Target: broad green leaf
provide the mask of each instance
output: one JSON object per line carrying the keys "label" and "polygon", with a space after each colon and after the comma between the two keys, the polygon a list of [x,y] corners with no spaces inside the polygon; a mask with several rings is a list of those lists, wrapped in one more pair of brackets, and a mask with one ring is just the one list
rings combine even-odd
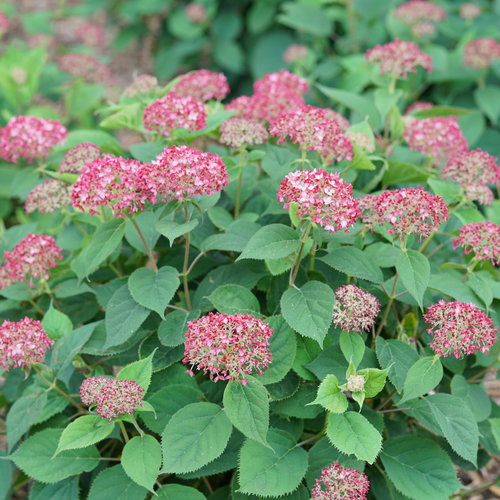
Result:
{"label": "broad green leaf", "polygon": [[54,457],[58,442],[63,429],[46,429],[25,440],[10,457],[18,467],[35,480],[46,483],[54,483],[71,476],[92,471],[99,463],[99,452],[95,446],[90,446],[86,448],[75,450],[67,450]]}
{"label": "broad green leaf", "polygon": [[478,106],[489,119],[496,125],[500,112],[500,90],[497,86],[487,85],[486,86],[478,88],[474,91],[474,98]]}
{"label": "broad green leaf", "polygon": [[442,105],[438,105],[431,108],[418,110],[411,113],[414,116],[419,119],[435,117],[458,116],[474,114],[474,110],[459,107]]}
{"label": "broad green leaf", "polygon": [[186,223],[180,224],[176,223],[178,222],[161,220],[156,223],[156,228],[158,232],[159,232],[168,239],[171,246],[176,238],[181,236],[190,232],[197,227],[199,223],[199,219],[194,219]]}
{"label": "broad green leaf", "polygon": [[165,149],[165,145],[162,140],[158,142],[145,142],[133,144],[130,147],[130,152],[135,159],[142,162],[149,163],[157,157]]}
{"label": "broad green leaf", "polygon": [[175,268],[168,266],[163,266],[157,272],[148,268],[140,268],[133,271],[128,280],[128,288],[131,295],[136,302],[146,308],[157,312],[163,319],[165,310],[180,284],[178,276],[178,272]]}
{"label": "broad green leaf", "polygon": [[350,411],[342,414],[329,414],[327,421],[327,429],[326,434],[332,444],[340,451],[347,454],[354,454],[358,459],[373,463],[377,457],[380,451],[382,443],[382,437],[375,427],[360,413]]}
{"label": "broad green leaf", "polygon": [[322,345],[325,337],[332,322],[333,310],[335,299],[332,289],[327,285],[318,281],[308,281],[301,289],[293,288],[288,289],[282,296],[280,301],[283,317],[289,325],[301,335],[312,338]]}
{"label": "broad green leaf", "polygon": [[42,326],[47,333],[48,337],[52,339],[58,339],[62,337],[73,330],[73,325],[70,318],[65,314],[59,311],[53,307],[53,303],[51,302],[50,306],[43,318],[42,322]]}
{"label": "broad green leaf", "polygon": [[468,383],[465,377],[461,375],[455,375],[451,382],[451,393],[466,403],[474,415],[476,422],[481,422],[485,420],[490,416],[492,409],[492,402],[485,389],[483,384],[473,383]]}
{"label": "broad green leaf", "polygon": [[147,495],[147,489],[136,484],[132,479],[128,477],[121,464],[102,470],[97,476],[93,482],[89,492],[88,500],[108,500],[112,499],[121,500],[144,500]]}
{"label": "broad green leaf", "polygon": [[[154,249],[161,235],[159,233],[156,229],[155,225],[161,215],[161,211],[157,210],[156,212],[144,211],[134,215],[136,224],[138,225],[145,240],[150,249]],[[147,256],[147,251],[142,240],[141,239],[136,228],[131,220],[126,220],[125,237],[128,243],[140,252]]]}
{"label": "broad green leaf", "polygon": [[441,500],[450,498],[455,491],[462,486],[457,478],[456,472],[448,455],[433,441],[417,436],[407,434],[386,440],[380,457],[389,478],[399,492],[415,500]]}
{"label": "broad green leaf", "polygon": [[110,435],[115,427],[115,423],[110,423],[105,419],[97,415],[84,415],[71,422],[63,431],[59,440],[55,456],[65,450],[85,448],[101,441]]}
{"label": "broad green leaf", "polygon": [[247,288],[240,285],[232,284],[227,284],[216,288],[207,298],[220,313],[227,314],[245,314],[258,315],[260,312],[260,306],[259,302],[253,293]]}
{"label": "broad green leaf", "polygon": [[302,384],[297,392],[294,393],[292,397],[277,401],[272,403],[271,408],[272,415],[276,414],[288,417],[293,417],[303,419],[312,419],[318,416],[323,410],[317,405],[309,405],[309,403],[313,402],[316,396],[316,386],[311,384]]}
{"label": "broad green leaf", "polygon": [[151,380],[153,366],[152,365],[153,358],[156,348],[149,356],[129,364],[120,370],[116,377],[117,379],[126,380],[132,380],[138,383],[144,390],[144,394],[146,393],[149,387]]}
{"label": "broad green leaf", "polygon": [[37,482],[34,482],[30,490],[29,496],[29,500],[79,500],[80,496],[79,494],[78,477],[71,477],[53,484],[45,484]]}
{"label": "broad green leaf", "polygon": [[402,94],[402,91],[398,89],[392,93],[388,88],[379,88],[374,91],[375,105],[380,115],[382,120],[384,120],[392,107],[396,105],[398,101]]}
{"label": "broad green leaf", "polygon": [[442,293],[464,302],[478,303],[482,307],[480,300],[466,283],[464,283],[461,274],[462,273],[452,274],[450,269],[445,273],[434,274],[430,276],[429,287]]}
{"label": "broad green leaf", "polygon": [[387,374],[387,370],[382,370],[374,368],[367,368],[367,369],[358,370],[357,374],[361,375],[365,378],[365,382],[364,391],[366,398],[372,398],[381,392],[385,385],[386,381]]}
{"label": "broad green leaf", "polygon": [[426,182],[430,174],[422,167],[409,163],[390,160],[388,162],[388,168],[384,173],[382,181],[384,185],[396,185],[405,182]]}
{"label": "broad green leaf", "polygon": [[327,37],[331,34],[333,27],[332,22],[320,7],[310,3],[296,2],[286,2],[282,4],[283,13],[277,16],[277,21],[282,24],[293,29],[319,37]]}
{"label": "broad green leaf", "polygon": [[339,388],[339,381],[335,376],[330,374],[322,381],[318,388],[316,399],[310,404],[318,404],[322,406],[331,413],[344,413],[348,407],[348,401],[346,397]]}
{"label": "broad green leaf", "polygon": [[277,259],[285,257],[298,250],[300,246],[300,237],[297,231],[289,227],[282,224],[270,224],[258,230],[250,239],[237,260],[246,259],[255,259],[259,260],[270,259]]}
{"label": "broad green leaf", "polygon": [[139,328],[149,314],[151,312],[139,304],[133,299],[129,292],[128,285],[124,284],[113,293],[113,294],[107,305],[105,316],[106,338],[105,348],[122,344],[128,340]]}
{"label": "broad green leaf", "polygon": [[495,418],[487,420],[490,424],[492,433],[496,443],[497,448],[500,448],[500,418]]}
{"label": "broad green leaf", "polygon": [[156,496],[154,497],[158,500],[206,500],[206,497],[199,491],[193,488],[179,484],[166,484],[156,491]]}
{"label": "broad green leaf", "polygon": [[269,396],[267,391],[261,383],[252,377],[248,377],[248,381],[245,385],[239,381],[230,381],[225,388],[223,398],[224,411],[233,425],[248,438],[255,440],[267,446],[266,436],[269,428]]}
{"label": "broad green leaf", "polygon": [[162,445],[164,460],[163,472],[180,473],[194,471],[220,456],[226,447],[232,431],[232,425],[221,407],[215,404],[206,402],[189,404],[174,414],[166,426],[162,436]]}
{"label": "broad green leaf", "polygon": [[415,298],[421,309],[423,308],[423,297],[426,289],[429,283],[430,275],[430,265],[428,260],[425,256],[418,252],[410,249],[407,253],[402,252],[398,257],[396,261],[396,268],[399,278],[410,294]]}
{"label": "broad green leaf", "polygon": [[214,249],[227,251],[242,252],[251,237],[259,230],[260,226],[254,222],[243,219],[238,219],[230,223],[225,232],[221,234],[215,234],[211,235],[202,242],[201,249],[204,251]]}
{"label": "broad green leaf", "polygon": [[467,283],[473,291],[484,303],[487,308],[490,306],[493,300],[493,296],[492,289],[495,283],[492,279],[489,279],[485,274],[471,273],[468,278]]}
{"label": "broad green leaf", "polygon": [[188,312],[179,311],[175,310],[166,315],[165,320],[161,322],[158,331],[158,337],[162,345],[170,347],[179,345],[184,343],[185,339],[185,334],[187,331],[187,322],[199,317],[201,310],[195,310]]}
{"label": "broad green leaf", "polygon": [[296,441],[291,435],[284,431],[276,429],[270,429],[268,433],[268,442],[272,450],[253,440],[247,440],[241,449],[239,471],[240,492],[244,493],[253,494],[259,497],[281,496],[291,492],[298,487],[307,470],[307,452],[301,448],[296,446]]}
{"label": "broad green leaf", "polygon": [[103,261],[111,255],[120,243],[123,237],[125,230],[125,224],[122,219],[118,218],[103,224],[99,226],[93,235],[90,244],[71,262],[71,268],[76,274],[80,281],[96,270]]}
{"label": "broad green leaf", "polygon": [[461,199],[460,187],[450,181],[446,181],[430,178],[426,181],[431,187],[434,194],[441,196],[448,205],[458,201]]}
{"label": "broad green leaf", "polygon": [[121,464],[125,472],[135,483],[146,488],[153,492],[153,487],[160,471],[162,459],[161,447],[159,442],[152,436],[147,434],[142,436],[135,436],[126,443],[123,449],[121,457]]}
{"label": "broad green leaf", "polygon": [[348,275],[367,280],[372,282],[379,283],[383,282],[383,275],[379,267],[362,251],[357,248],[349,246],[350,247],[342,247],[335,249],[319,259],[333,268]]}
{"label": "broad green leaf", "polygon": [[355,367],[357,367],[363,358],[365,350],[365,344],[361,335],[356,333],[350,333],[346,331],[342,331],[340,334],[340,347],[343,354],[345,358],[348,362],[352,362]]}
{"label": "broad green leaf", "polygon": [[424,395],[435,388],[439,383],[443,376],[443,368],[439,358],[435,358],[434,356],[429,356],[420,359],[414,364],[409,369],[404,383],[403,396],[399,403],[401,403],[420,396]]}

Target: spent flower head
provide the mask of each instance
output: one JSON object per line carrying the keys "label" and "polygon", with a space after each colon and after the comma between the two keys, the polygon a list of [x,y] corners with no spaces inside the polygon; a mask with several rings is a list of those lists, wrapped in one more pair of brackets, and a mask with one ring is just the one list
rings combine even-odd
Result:
{"label": "spent flower head", "polygon": [[59,57],[58,63],[61,70],[78,79],[81,79],[89,83],[105,85],[109,85],[113,84],[114,78],[110,68],[100,62],[95,58],[86,54],[76,53],[66,53]]}
{"label": "spent flower head", "polygon": [[71,185],[57,179],[50,179],[35,187],[28,195],[25,202],[25,209],[28,215],[36,211],[37,211],[43,214],[50,214],[65,206],[71,205]]}
{"label": "spent flower head", "polygon": [[59,173],[73,173],[80,174],[84,168],[86,164],[102,156],[102,153],[99,147],[91,143],[81,143],[67,151],[59,167]]}
{"label": "spent flower head", "polygon": [[87,22],[81,25],[76,31],[76,38],[84,44],[94,48],[104,47],[106,40],[105,33],[102,27],[94,23]]}
{"label": "spent flower head", "polygon": [[474,353],[478,351],[483,353],[488,352],[490,348],[496,341],[497,328],[493,326],[492,320],[480,309],[476,305],[459,301],[447,302],[441,300],[436,304],[429,307],[427,313],[423,315],[425,321],[432,326],[427,331],[434,339],[428,344],[438,355],[446,357],[452,354],[457,358]]}
{"label": "spent flower head", "polygon": [[264,321],[247,314],[236,314],[232,315],[216,313],[211,313],[199,319],[188,322],[188,330],[186,334],[185,350],[183,362],[209,374],[211,379],[216,382],[220,380],[237,380],[244,384],[247,384],[246,376],[256,372],[260,374],[271,362],[272,356],[269,350],[269,340],[274,332]]}
{"label": "spent flower head", "polygon": [[158,84],[158,80],[155,76],[147,74],[141,74],[134,78],[134,79],[130,85],[126,87],[123,93],[126,97],[131,98],[141,94],[147,94],[153,92]]}
{"label": "spent flower head", "polygon": [[307,46],[300,44],[292,44],[285,50],[283,54],[283,58],[284,62],[291,65],[307,58],[309,54],[309,49]]}
{"label": "spent flower head", "polygon": [[368,292],[354,285],[349,284],[338,288],[335,292],[336,301],[333,313],[333,323],[344,330],[350,332],[362,333],[371,329],[380,310],[380,305],[378,299]]}
{"label": "spent flower head", "polygon": [[490,260],[493,265],[500,265],[500,226],[488,221],[486,222],[475,222],[466,224],[462,226],[459,233],[459,237],[453,240],[453,245],[456,250],[460,246],[466,255],[473,253],[478,260]]}
{"label": "spent flower head", "polygon": [[481,7],[475,3],[469,2],[468,3],[464,3],[460,5],[459,13],[462,18],[467,20],[471,20],[481,15]]}
{"label": "spent flower head", "polygon": [[261,144],[267,141],[268,137],[268,133],[265,127],[261,123],[251,119],[235,116],[223,122],[220,127],[220,136],[219,141],[223,144],[236,149],[246,146]]}
{"label": "spent flower head", "polygon": [[487,37],[473,40],[467,43],[464,48],[464,65],[477,69],[485,69],[491,66],[491,65],[495,60],[500,58],[500,43],[493,38]]}
{"label": "spent flower head", "polygon": [[366,495],[369,489],[370,484],[367,476],[363,473],[355,469],[345,467],[336,462],[322,470],[321,476],[317,479],[314,487],[311,493],[312,500],[366,500]]}
{"label": "spent flower head", "polygon": [[183,97],[188,96],[203,102],[208,101],[213,99],[218,100],[222,100],[229,94],[230,90],[226,77],[223,73],[215,72],[205,69],[201,69],[187,74],[170,90],[170,94],[179,97]]}

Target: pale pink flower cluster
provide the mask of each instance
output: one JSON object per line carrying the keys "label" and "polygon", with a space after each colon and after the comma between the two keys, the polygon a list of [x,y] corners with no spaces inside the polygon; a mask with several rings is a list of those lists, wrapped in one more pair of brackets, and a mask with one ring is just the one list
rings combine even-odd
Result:
{"label": "pale pink flower cluster", "polygon": [[199,101],[205,102],[213,99],[218,100],[222,100],[229,94],[230,90],[226,77],[223,73],[215,72],[205,69],[201,69],[187,74],[170,90],[170,94],[179,97],[189,96]]}
{"label": "pale pink flower cluster", "polygon": [[462,132],[456,118],[452,117],[433,117],[422,119],[409,119],[406,124],[403,134],[404,139],[412,150],[417,151],[423,154],[428,154],[433,156],[435,165],[439,165],[447,160],[454,153],[466,151],[468,147],[467,141]]}
{"label": "pale pink flower cluster", "polygon": [[404,236],[413,235],[418,235],[420,240],[427,237],[438,229],[441,224],[448,219],[448,207],[442,197],[428,193],[420,187],[414,188],[407,188],[385,191],[378,195],[367,195],[359,200],[363,212],[362,219],[367,228],[372,230],[377,226],[383,224],[389,224],[390,228],[387,232],[402,240]]}
{"label": "pale pink flower cluster", "polygon": [[500,43],[493,38],[486,37],[473,40],[467,43],[464,48],[464,64],[475,69],[484,69],[489,67],[495,60],[500,58]]}
{"label": "pale pink flower cluster", "polygon": [[195,2],[191,2],[185,7],[184,11],[188,19],[194,24],[203,24],[207,19],[208,15],[206,7],[202,4]]}
{"label": "pale pink flower cluster", "polygon": [[207,116],[204,105],[201,101],[189,96],[178,97],[172,94],[168,95],[155,101],[144,109],[143,120],[145,129],[151,131],[155,131],[164,136],[168,137],[173,129],[180,128],[186,129],[190,131],[202,130],[206,125]]}
{"label": "pale pink flower cluster", "polygon": [[300,44],[292,44],[285,50],[283,54],[283,58],[284,62],[291,65],[304,59],[309,55],[309,50],[307,46]]}
{"label": "pale pink flower cluster", "polygon": [[96,412],[101,416],[110,420],[117,418],[123,415],[131,415],[139,406],[143,406],[143,396],[144,390],[137,382],[130,380],[112,379],[103,376],[87,378],[83,381],[80,388],[80,397],[83,403],[88,406],[96,406]]}
{"label": "pale pink flower cluster", "polygon": [[490,348],[496,341],[497,328],[493,326],[492,320],[480,309],[472,303],[464,303],[459,301],[447,302],[441,299],[438,303],[428,308],[427,314],[422,315],[431,328],[426,331],[434,337],[429,345],[438,355],[446,357],[452,354],[457,358],[479,351],[483,353],[488,352]]}
{"label": "pale pink flower cluster", "polygon": [[469,223],[462,226],[459,233],[459,237],[453,240],[453,245],[456,250],[460,246],[466,255],[473,253],[478,260],[491,260],[493,265],[500,265],[500,225],[489,222],[481,222]]}
{"label": "pale pink flower cluster", "polygon": [[405,114],[409,114],[416,111],[430,109],[435,106],[432,103],[428,102],[420,101],[416,101],[406,109]]}
{"label": "pale pink flower cluster", "polygon": [[470,2],[468,3],[464,3],[460,5],[459,13],[462,18],[467,20],[471,20],[481,15],[481,7],[474,3]]}
{"label": "pale pink flower cluster", "polygon": [[429,72],[432,71],[432,61],[430,56],[421,51],[416,43],[396,39],[384,45],[378,45],[367,51],[365,55],[367,62],[375,62],[380,68],[381,74],[389,74],[397,78],[406,78],[409,72],[416,72],[417,66],[420,66]]}
{"label": "pale pink flower cluster", "polygon": [[184,363],[210,374],[210,378],[215,382],[219,380],[236,380],[245,385],[247,381],[245,376],[256,372],[260,374],[268,367],[272,360],[272,355],[269,350],[269,340],[274,332],[265,322],[248,314],[236,314],[232,315],[216,313],[211,313],[199,319],[188,322],[188,330],[186,334],[185,349],[183,363]]}
{"label": "pale pink flower cluster", "polygon": [[367,133],[359,132],[347,131],[345,134],[347,138],[351,143],[352,145],[357,147],[369,153],[373,153],[376,149],[375,142]]}
{"label": "pale pink flower cluster", "polygon": [[304,105],[293,110],[282,114],[272,121],[270,128],[271,135],[279,137],[278,144],[286,140],[287,135],[291,138],[292,143],[300,145],[300,149],[304,151],[318,151],[322,158],[331,161],[340,161],[344,159],[348,160],[352,159],[352,145],[348,138],[342,132],[340,125],[333,119],[329,118],[324,109],[309,105]]}
{"label": "pale pink flower cluster", "polygon": [[366,381],[364,376],[362,375],[351,375],[347,377],[346,388],[348,391],[353,392],[359,392],[363,390],[365,386]]}
{"label": "pale pink flower cluster", "polygon": [[0,155],[4,160],[17,163],[20,158],[32,163],[36,159],[43,159],[48,156],[52,148],[66,139],[67,135],[67,130],[59,121],[40,118],[32,116],[19,116],[11,118],[3,129],[0,129]]}
{"label": "pale pink flower cluster", "polygon": [[393,14],[395,18],[399,19],[407,25],[411,25],[421,21],[428,21],[441,22],[447,18],[447,13],[441,6],[425,0],[410,0],[398,6],[395,10]]}
{"label": "pale pink flower cluster", "polygon": [[85,23],[80,26],[75,32],[76,38],[84,44],[95,48],[104,46],[106,41],[104,31],[101,26],[93,23]]}
{"label": "pale pink flower cluster", "polygon": [[352,197],[353,186],[345,181],[336,173],[329,173],[323,170],[309,170],[305,171],[299,170],[288,174],[281,183],[277,196],[279,201],[284,203],[284,208],[288,209],[291,203],[297,204],[297,214],[301,219],[309,218],[331,233],[339,231],[349,232],[348,228],[354,224],[360,212],[357,200]]}
{"label": "pale pink flower cluster", "polygon": [[443,178],[452,180],[464,188],[466,197],[470,200],[476,200],[485,205],[490,205],[493,201],[494,195],[487,185],[492,184],[500,180],[500,167],[496,164],[497,159],[480,149],[475,150],[459,152],[450,157],[443,170]]}
{"label": "pale pink flower cluster", "polygon": [[4,251],[4,264],[0,269],[0,288],[3,288],[13,283],[24,281],[28,279],[28,284],[33,285],[33,279],[40,278],[47,280],[49,277],[49,269],[57,266],[58,261],[62,259],[61,249],[56,246],[55,240],[52,236],[28,233],[28,235],[15,246],[12,251]]}
{"label": "pale pink flower cluster", "polygon": [[223,144],[236,149],[246,146],[261,144],[267,141],[268,137],[268,133],[263,124],[251,119],[235,116],[223,122],[220,127],[220,136],[219,141]]}
{"label": "pale pink flower cluster", "polygon": [[328,108],[320,108],[324,110],[323,111],[327,119],[333,120],[337,122],[343,132],[345,132],[351,125],[348,120],[335,110]]}
{"label": "pale pink flower cluster", "polygon": [[361,333],[371,329],[380,310],[380,304],[377,298],[368,292],[352,284],[348,284],[338,288],[335,292],[336,301],[333,313],[333,323],[344,331]]}
{"label": "pale pink flower cluster", "polygon": [[40,321],[26,317],[16,322],[4,321],[0,328],[0,370],[7,370],[11,368],[24,366],[28,367],[33,363],[40,363],[44,361],[44,357],[46,350],[52,347],[54,340],[49,339],[46,333],[43,329]]}
{"label": "pale pink flower cluster", "polygon": [[126,87],[123,93],[126,97],[131,98],[141,94],[147,94],[153,92],[158,84],[158,80],[155,76],[147,74],[141,74],[143,75],[138,75],[128,87]]}
{"label": "pale pink flower cluster", "polygon": [[35,187],[28,195],[25,202],[25,210],[28,215],[36,211],[37,211],[43,214],[50,214],[65,206],[71,205],[71,185],[56,179],[50,179]]}
{"label": "pale pink flower cluster", "polygon": [[202,151],[186,146],[173,146],[167,148],[150,164],[143,165],[140,176],[143,190],[148,193],[149,198],[154,204],[158,198],[162,199],[171,198],[181,201],[199,195],[210,195],[220,191],[228,184],[228,178],[226,166],[218,155]]}
{"label": "pale pink flower cluster", "polygon": [[113,84],[114,78],[112,73],[109,67],[101,63],[93,57],[85,54],[77,53],[66,53],[59,57],[58,64],[60,69],[74,77],[90,83],[105,85],[109,85]]}
{"label": "pale pink flower cluster", "polygon": [[101,157],[102,153],[99,147],[91,143],[81,143],[67,151],[59,167],[59,173],[73,173],[77,174],[81,173],[86,164]]}
{"label": "pale pink flower cluster", "polygon": [[10,22],[8,17],[2,12],[0,12],[0,38],[9,30],[10,26]]}
{"label": "pale pink flower cluster", "polygon": [[336,462],[322,470],[321,476],[316,480],[316,484],[312,490],[311,495],[312,500],[366,500],[366,495],[369,489],[370,485],[368,478],[365,474],[355,469],[345,467]]}

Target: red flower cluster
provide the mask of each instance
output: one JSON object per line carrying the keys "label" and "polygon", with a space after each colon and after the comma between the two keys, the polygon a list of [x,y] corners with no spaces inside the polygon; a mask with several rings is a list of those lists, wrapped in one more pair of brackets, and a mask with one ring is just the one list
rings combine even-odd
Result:
{"label": "red flower cluster", "polygon": [[0,155],[4,160],[16,163],[21,158],[31,163],[36,159],[47,157],[54,146],[64,141],[67,135],[67,130],[59,121],[29,116],[18,116],[11,119],[5,127],[0,130]]}
{"label": "red flower cluster", "polygon": [[423,315],[426,322],[432,326],[426,331],[434,337],[429,345],[438,355],[446,357],[452,354],[457,358],[466,355],[472,354],[477,351],[487,352],[496,341],[497,328],[493,326],[492,320],[474,304],[457,301],[448,303],[441,299],[438,303],[428,308],[428,313]]}
{"label": "red flower cluster", "polygon": [[0,370],[7,370],[11,368],[24,366],[29,367],[31,363],[40,363],[44,361],[45,351],[54,345],[54,340],[49,339],[45,331],[43,330],[41,322],[27,317],[17,322],[4,321],[0,328]]}
{"label": "red flower cluster", "polygon": [[155,131],[163,135],[168,137],[172,129],[181,128],[191,131],[200,130],[206,126],[206,121],[207,117],[204,105],[201,101],[189,96],[178,97],[172,94],[171,94],[157,100],[145,108],[143,118],[144,126],[146,130]]}
{"label": "red flower cluster", "polygon": [[349,284],[338,288],[335,292],[336,301],[333,313],[333,322],[337,328],[340,326],[344,331],[361,333],[371,329],[380,310],[380,304],[376,297],[362,289],[354,285]]}
{"label": "red flower cluster", "polygon": [[146,94],[150,93],[155,89],[158,84],[158,80],[155,76],[147,74],[143,74],[136,77],[130,85],[125,89],[123,93],[126,97],[131,98],[141,94]]}
{"label": "red flower cluster", "polygon": [[71,189],[70,185],[57,179],[51,179],[35,187],[28,195],[25,202],[25,209],[27,214],[31,214],[35,211],[38,211],[43,214],[49,214],[56,211],[62,207],[67,206],[71,204],[71,199],[70,195]]}
{"label": "red flower cluster", "polygon": [[170,94],[179,97],[189,96],[197,100],[205,102],[213,99],[217,100],[221,100],[229,94],[230,90],[226,76],[222,73],[214,72],[206,69],[202,69],[189,73],[184,77],[170,90]]}
{"label": "red flower cluster", "polygon": [[397,78],[406,78],[408,73],[416,71],[417,66],[422,66],[426,71],[432,72],[431,57],[420,50],[420,48],[415,43],[396,39],[384,45],[378,45],[367,51],[365,55],[367,62],[374,62],[379,65],[381,74],[389,74]]}
{"label": "red flower cluster", "polygon": [[316,479],[316,483],[312,491],[312,500],[366,500],[366,495],[369,489],[370,484],[367,476],[358,470],[342,466],[337,462],[335,462],[322,471],[320,478]]}
{"label": "red flower cluster", "polygon": [[261,373],[271,362],[272,356],[269,350],[269,340],[274,332],[267,324],[251,315],[245,314],[230,315],[217,313],[211,313],[199,319],[188,322],[188,330],[186,334],[185,349],[183,362],[210,374],[210,378],[214,381],[223,380],[237,380],[245,385],[247,381],[245,376],[254,372]]}
{"label": "red flower cluster", "polygon": [[80,397],[83,403],[88,406],[96,405],[96,412],[101,416],[110,420],[117,418],[122,415],[131,415],[139,406],[143,406],[142,402],[143,398],[144,389],[134,381],[117,379],[112,379],[103,376],[99,377],[92,377],[83,381],[80,388]]}
{"label": "red flower cluster", "polygon": [[235,116],[223,122],[220,127],[220,136],[219,140],[221,143],[236,149],[246,146],[261,144],[267,141],[268,137],[268,133],[265,127],[259,122],[249,119]]}
{"label": "red flower cluster", "polygon": [[10,22],[8,17],[2,12],[0,12],[0,38],[9,30],[10,26]]}
{"label": "red flower cluster", "polygon": [[477,69],[484,69],[489,67],[495,60],[500,58],[500,43],[495,39],[486,37],[473,40],[467,43],[464,48],[464,65]]}
{"label": "red flower cluster", "polygon": [[284,141],[288,135],[294,144],[298,143],[302,151],[318,151],[323,158],[330,161],[346,159],[349,160],[352,158],[352,145],[348,138],[342,133],[342,129],[338,122],[328,116],[327,111],[310,105],[307,105],[296,108],[295,110],[283,113],[271,123],[270,134],[279,137],[278,144]]}
{"label": "red flower cluster", "polygon": [[360,214],[358,203],[352,196],[352,185],[343,181],[337,173],[332,174],[322,170],[308,170],[289,173],[281,183],[277,196],[279,201],[284,202],[284,206],[287,210],[292,202],[297,204],[297,215],[302,219],[307,217],[331,233],[342,230],[348,232],[348,227],[353,225]]}
{"label": "red flower cluster", "polygon": [[93,57],[85,54],[77,53],[66,53],[59,58],[58,63],[60,69],[74,77],[90,83],[105,85],[112,85],[114,80],[111,70],[106,66]]}
{"label": "red flower cluster", "polygon": [[82,143],[67,151],[59,167],[60,173],[73,173],[80,174],[87,163],[97,159],[102,155],[100,148],[94,144],[90,143]]}
{"label": "red flower cluster", "polygon": [[500,226],[491,222],[478,222],[464,225],[460,230],[459,237],[453,240],[453,245],[456,250],[460,246],[466,255],[474,253],[476,259],[481,260],[491,260],[492,264],[496,265],[500,264]]}
{"label": "red flower cluster", "polygon": [[430,109],[435,106],[432,103],[428,102],[420,101],[416,101],[406,109],[405,114],[409,114],[415,111]]}

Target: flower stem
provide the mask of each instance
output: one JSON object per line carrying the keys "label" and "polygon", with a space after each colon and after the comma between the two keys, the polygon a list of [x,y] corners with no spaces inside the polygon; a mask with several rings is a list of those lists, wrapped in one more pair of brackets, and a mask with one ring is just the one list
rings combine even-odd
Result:
{"label": "flower stem", "polygon": [[[190,239],[190,232],[188,232],[185,237],[185,247],[182,276],[183,280],[183,285],[186,304],[188,310],[192,310],[192,305],[191,301],[189,288],[188,284],[189,268],[189,261]],[[184,203],[184,208],[185,222],[188,223],[189,221],[189,216],[187,206],[187,202]]]}
{"label": "flower stem", "polygon": [[135,219],[135,217],[130,218],[130,220],[135,228],[144,247],[148,256],[150,262],[155,272],[158,272],[158,269],[155,257],[142,232]]}
{"label": "flower stem", "polygon": [[126,444],[129,440],[129,437],[123,421],[119,420],[118,421],[120,428]]}
{"label": "flower stem", "polygon": [[133,424],[135,428],[138,432],[141,437],[145,436],[145,434],[144,432],[140,427],[137,422],[134,416],[133,415],[129,415],[131,419],[132,423]]}
{"label": "flower stem", "polygon": [[311,228],[311,224],[308,224],[306,227],[300,240],[301,244],[295,261],[290,271],[289,280],[289,287],[292,287],[294,284],[299,270],[303,252],[305,245],[309,237],[310,230]]}
{"label": "flower stem", "polygon": [[388,315],[394,301],[397,282],[398,280],[398,275],[396,272],[394,279],[392,290],[389,296],[389,300],[384,311],[384,313],[381,321],[377,329],[375,336],[375,338],[379,336],[387,320]]}
{"label": "flower stem", "polygon": [[235,202],[234,215],[234,219],[238,218],[240,212],[241,198],[241,192],[243,177],[243,168],[240,168],[237,185],[236,198]]}

